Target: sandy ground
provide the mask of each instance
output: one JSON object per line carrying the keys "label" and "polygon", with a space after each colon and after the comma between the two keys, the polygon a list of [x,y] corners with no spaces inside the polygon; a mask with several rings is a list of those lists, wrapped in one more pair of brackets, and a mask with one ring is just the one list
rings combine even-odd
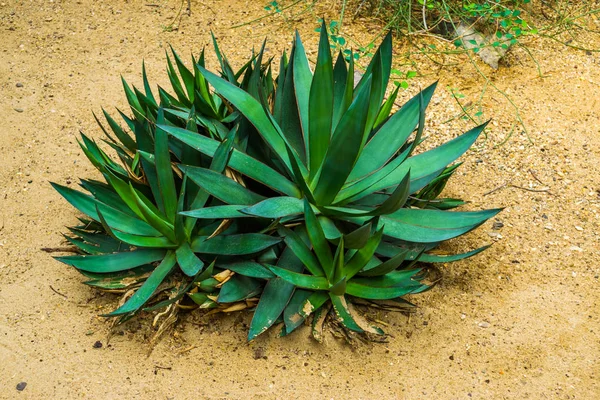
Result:
{"label": "sandy ground", "polygon": [[[100,294],[81,284],[83,278],[74,270],[55,261],[40,248],[61,246],[64,227],[75,223],[77,214],[49,185],[49,181],[75,186],[77,178],[97,176],[75,142],[79,130],[100,139],[91,111],[125,105],[119,75],[139,86],[142,57],[153,82],[166,83],[164,49],[169,42],[182,54],[196,53],[209,42],[209,30],[214,30],[231,61],[238,65],[267,34],[270,55],[288,46],[293,27],[299,27],[310,53],[316,50],[314,15],[305,14],[302,21],[266,20],[234,30],[231,25],[262,15],[263,1],[192,1],[192,15],[183,17],[178,31],[164,31],[180,5],[178,1],[156,0],[154,7],[141,1],[29,1],[3,0],[0,5],[0,278],[0,398],[66,398],[231,399],[266,398],[600,399],[599,243],[600,167],[600,54],[577,51],[541,40],[529,43],[545,77],[539,77],[534,64],[526,54],[516,50],[497,72],[481,67],[497,87],[509,94],[520,110],[532,144],[519,127],[507,144],[497,147],[510,131],[515,111],[503,96],[489,87],[483,98],[484,118],[494,117],[487,140],[481,139],[447,189],[447,194],[471,200],[470,208],[507,207],[498,217],[505,227],[494,230],[491,222],[446,247],[450,250],[464,250],[495,242],[487,252],[470,260],[443,266],[444,279],[434,290],[412,299],[421,307],[411,316],[384,313],[374,316],[388,325],[389,343],[351,347],[329,336],[322,346],[312,341],[306,328],[283,340],[269,334],[249,344],[245,341],[248,313],[210,319],[193,314],[181,319],[173,335],[165,337],[149,355],[150,320],[146,318],[119,329],[108,342],[109,324],[96,315],[115,306],[116,297]],[[448,90],[453,87],[475,102],[484,82],[467,62],[438,73],[434,65],[423,64],[404,100],[421,86],[440,78],[440,85],[428,115],[431,144],[452,138],[473,124],[459,119],[443,124],[461,111]],[[358,20],[345,28],[349,36],[364,44],[379,28],[372,22]]]}

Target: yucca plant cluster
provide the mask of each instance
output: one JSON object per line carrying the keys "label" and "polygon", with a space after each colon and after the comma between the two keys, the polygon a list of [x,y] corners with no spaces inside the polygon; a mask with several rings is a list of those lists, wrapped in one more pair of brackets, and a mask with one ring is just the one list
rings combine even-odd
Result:
{"label": "yucca plant cluster", "polygon": [[422,138],[426,108],[434,92],[435,84],[422,91],[395,113],[391,112],[398,88],[384,101],[392,60],[391,36],[386,36],[359,82],[354,82],[354,58],[339,54],[334,63],[326,30],[323,25],[314,73],[311,69],[302,42],[297,33],[290,53],[281,56],[275,78],[270,60],[264,60],[264,47],[236,72],[213,41],[221,69],[219,75],[205,70],[204,51],[189,70],[174,51],[168,59],[168,74],[174,95],[159,87],[156,99],[143,68],[143,91],[123,83],[132,116],[119,111],[125,129],[104,111],[105,123],[99,122],[118,161],[82,133],[80,146],[105,180],[80,180],[83,192],[53,183],[57,191],[86,216],[67,238],[81,254],[56,258],[76,268],[88,278],[87,285],[126,294],[117,310],[105,315],[125,320],[141,310],[197,307],[225,312],[253,308],[248,340],[281,323],[283,335],[290,333],[311,317],[317,338],[327,317],[349,331],[383,334],[356,311],[355,304],[390,308],[410,305],[402,296],[422,292],[431,286],[423,282],[427,272],[420,263],[448,262],[472,256],[486,247],[460,254],[442,255],[430,252],[441,243],[472,230],[497,213],[499,209],[471,212],[448,211],[464,203],[456,199],[438,197],[459,164],[453,164],[475,141],[486,125],[479,126],[436,148],[413,155]]}

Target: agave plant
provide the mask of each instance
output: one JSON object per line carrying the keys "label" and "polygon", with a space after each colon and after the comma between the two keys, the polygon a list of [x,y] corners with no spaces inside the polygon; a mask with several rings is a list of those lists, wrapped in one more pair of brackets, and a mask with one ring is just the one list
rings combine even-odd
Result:
{"label": "agave plant", "polygon": [[440,255],[429,252],[441,243],[472,230],[498,213],[499,209],[471,212],[448,211],[462,204],[461,200],[437,198],[459,164],[453,164],[475,141],[486,125],[481,125],[436,148],[414,155],[424,130],[425,110],[435,90],[435,84],[422,91],[395,113],[391,111],[399,89],[384,100],[391,68],[392,52],[391,35],[386,36],[359,82],[354,82],[353,56],[346,60],[341,51],[334,64],[326,31],[323,25],[315,68],[312,72],[300,37],[297,33],[289,57],[284,53],[280,60],[278,77],[273,78],[270,61],[263,65],[264,46],[235,74],[214,41],[222,72],[217,75],[206,70],[202,55],[191,73],[173,50],[181,81],[169,60],[168,71],[175,97],[159,88],[160,105],[156,103],[143,70],[145,94],[124,84],[134,119],[123,116],[134,139],[105,113],[116,139],[111,144],[120,156],[121,166],[83,134],[82,150],[103,175],[107,183],[83,180],[82,185],[89,195],[55,184],[55,188],[71,203],[90,218],[83,227],[73,228],[74,238],[68,238],[84,255],[58,257],[90,277],[89,284],[108,290],[131,291],[126,303],[108,315],[128,317],[140,310],[175,305],[183,307],[188,297],[201,307],[229,311],[255,307],[248,337],[250,341],[278,322],[284,322],[282,334],[289,334],[311,315],[316,327],[330,314],[346,329],[358,332],[383,333],[370,325],[353,309],[353,302],[406,304],[402,296],[421,292],[431,287],[421,282],[426,273],[414,263],[450,262],[475,255],[486,247],[460,254]]}

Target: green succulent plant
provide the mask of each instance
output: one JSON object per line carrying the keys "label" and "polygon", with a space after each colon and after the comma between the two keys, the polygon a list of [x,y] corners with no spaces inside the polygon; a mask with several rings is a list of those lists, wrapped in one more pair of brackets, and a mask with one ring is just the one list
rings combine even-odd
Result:
{"label": "green succulent plant", "polygon": [[449,262],[475,255],[487,247],[452,255],[440,255],[429,252],[443,242],[468,232],[498,213],[498,209],[469,212],[448,211],[464,203],[460,200],[437,198],[459,164],[453,164],[475,141],[486,125],[479,126],[434,149],[414,155],[423,135],[425,110],[436,88],[434,83],[393,113],[398,88],[384,100],[391,68],[392,54],[391,35],[386,36],[358,83],[354,81],[353,56],[346,60],[341,52],[333,63],[326,29],[322,28],[316,65],[313,73],[298,33],[289,55],[281,56],[277,78],[272,75],[271,60],[263,63],[265,44],[236,74],[213,41],[221,69],[218,75],[205,69],[203,53],[190,72],[173,50],[179,77],[168,57],[168,72],[175,96],[159,88],[160,103],[155,101],[143,69],[144,93],[123,83],[134,118],[121,114],[133,137],[104,112],[112,134],[102,127],[122,163],[115,162],[94,142],[82,134],[82,149],[107,182],[81,180],[86,194],[57,184],[53,185],[67,200],[89,217],[66,238],[78,248],[80,255],[57,257],[91,278],[87,283],[105,290],[130,292],[123,305],[108,315],[128,318],[140,310],[195,304],[202,308],[226,311],[255,308],[247,339],[251,340],[278,322],[283,322],[282,334],[289,334],[312,315],[315,336],[328,315],[334,315],[341,326],[351,331],[382,334],[353,309],[352,303],[405,307],[407,303],[401,296],[422,292],[430,287],[422,282],[427,272],[415,263]]}

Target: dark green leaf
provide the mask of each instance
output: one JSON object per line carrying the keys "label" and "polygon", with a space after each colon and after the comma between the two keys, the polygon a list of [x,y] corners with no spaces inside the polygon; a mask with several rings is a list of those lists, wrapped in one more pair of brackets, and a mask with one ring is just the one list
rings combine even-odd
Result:
{"label": "dark green leaf", "polygon": [[344,295],[337,295],[330,293],[329,295],[335,312],[338,318],[342,325],[351,330],[358,332],[363,332],[363,329],[358,326],[348,309],[347,301]]}
{"label": "dark green leaf", "polygon": [[262,284],[260,280],[241,275],[235,275],[226,281],[220,289],[219,295],[217,301],[220,303],[228,303],[240,301],[256,295],[260,292]]}
{"label": "dark green leaf", "polygon": [[221,219],[240,218],[244,218],[249,217],[249,215],[241,212],[240,210],[245,209],[246,206],[242,205],[226,205],[220,206],[206,207],[195,210],[186,211],[180,213],[183,215],[199,219]]}
{"label": "dark green leaf", "polygon": [[176,255],[177,261],[182,271],[188,276],[194,276],[204,267],[204,263],[197,257],[191,249],[188,243],[184,243],[178,247],[176,251]]}
{"label": "dark green leaf", "polygon": [[70,188],[53,183],[51,183],[54,188],[70,203],[76,208],[83,213],[98,221],[100,220],[96,210],[97,205],[109,224],[113,229],[126,230],[130,233],[151,236],[160,236],[161,233],[143,221],[121,212],[96,201],[91,197]]}
{"label": "dark green leaf", "polygon": [[411,174],[411,184],[410,193],[414,193],[423,187],[437,176],[446,166],[454,161],[470,148],[487,124],[483,124],[452,140],[440,146],[433,149],[409,158],[381,180],[375,183],[366,190],[350,199],[355,201],[372,192],[395,186],[402,180],[410,168]]}
{"label": "dark green leaf", "polygon": [[364,89],[356,98],[348,110],[344,115],[337,127],[323,164],[323,168],[315,192],[315,196],[320,204],[327,205],[331,204],[335,197],[346,181],[361,150],[364,126],[366,115],[364,111],[368,104],[370,87],[368,84]]}
{"label": "dark green leaf", "polygon": [[394,90],[386,100],[380,109],[376,119],[373,125],[376,128],[386,121],[390,115],[393,106],[396,100],[400,87],[401,86],[397,86]]}
{"label": "dark green leaf", "polygon": [[215,89],[215,90],[229,101],[254,125],[258,132],[267,144],[288,168],[291,172],[291,167],[288,155],[285,149],[286,145],[284,138],[267,114],[263,106],[248,94],[241,89],[222,79],[201,67],[198,68],[206,79]]}
{"label": "dark green leaf", "polygon": [[[294,290],[295,286],[278,277],[268,280],[264,289],[252,319],[248,335],[248,341],[252,340],[265,331],[277,320],[284,310]],[[301,272],[304,268],[302,262],[297,258],[289,247],[286,247],[278,261],[279,266],[294,272]]]}
{"label": "dark green leaf", "polygon": [[360,276],[375,276],[384,275],[396,269],[406,260],[409,253],[409,249],[402,249],[400,252],[388,260],[384,262],[374,266],[372,268],[366,267],[360,272]]}
{"label": "dark green leaf", "polygon": [[310,91],[312,76],[305,50],[298,32],[296,30],[294,45],[295,49],[292,61],[293,65],[293,79],[297,105],[303,133],[305,140],[306,151],[307,157],[310,152],[308,140],[309,124],[309,105]]}
{"label": "dark green leaf", "polygon": [[314,290],[329,290],[329,283],[325,277],[309,275],[293,272],[286,269],[274,266],[269,266],[269,269],[276,275],[288,282],[291,283],[297,287]]}
{"label": "dark green leaf", "polygon": [[366,299],[375,300],[384,300],[393,299],[408,294],[421,287],[427,285],[423,285],[417,282],[404,286],[380,287],[371,287],[351,281],[347,283],[346,293],[353,296]]}
{"label": "dark green leaf", "polygon": [[273,197],[262,201],[250,207],[247,207],[240,210],[243,213],[254,216],[273,219],[302,214],[304,207],[303,200],[293,197]]}
{"label": "dark green leaf", "polygon": [[366,245],[368,241],[371,236],[371,232],[372,226],[370,222],[349,233],[343,236],[344,240],[344,244],[346,248],[351,249],[358,249],[362,248]]}
{"label": "dark green leaf", "polygon": [[333,259],[329,245],[319,222],[309,202],[305,198],[304,203],[304,210],[306,229],[315,253],[328,280],[332,280],[334,270]]}
{"label": "dark green leaf", "polygon": [[[174,222],[177,205],[177,196],[170,157],[167,134],[164,130],[157,128],[155,131],[155,160],[156,172],[158,180],[158,185],[163,201],[165,215],[170,222]],[[158,121],[162,122],[164,117],[162,110],[159,110],[158,117]]]}
{"label": "dark green leaf", "polygon": [[165,256],[166,251],[159,249],[136,249],[138,250],[103,255],[81,256],[70,256],[56,257],[57,260],[83,271],[87,271],[97,273],[105,273],[122,271],[160,260]]}
{"label": "dark green leaf", "polygon": [[364,176],[380,168],[388,162],[398,151],[408,138],[417,125],[419,120],[420,96],[423,96],[423,107],[426,108],[434,93],[437,83],[436,82],[412,98],[383,125],[366,145],[364,150],[361,154],[349,178],[351,181]]}
{"label": "dark green leaf", "polygon": [[[345,59],[342,52],[340,50],[333,71],[333,78],[334,82],[333,87],[333,108],[332,131],[333,132],[342,116],[350,105],[353,87],[350,83],[350,89],[347,88],[348,72]],[[346,103],[348,96],[345,95],[350,91],[350,102]]]}
{"label": "dark green leaf", "polygon": [[324,272],[318,260],[298,234],[282,226],[280,226],[278,230],[279,234],[284,237],[285,243],[302,262],[311,273],[316,276],[324,276]]}
{"label": "dark green leaf", "polygon": [[[290,181],[279,173],[266,165],[242,152],[234,149],[229,162],[228,166],[233,169],[253,179],[266,185],[279,192],[289,196],[300,197],[300,192],[296,186]],[[178,139],[209,157],[213,157],[219,145],[218,141],[209,138],[181,128],[162,126],[160,127]]]}
{"label": "dark green leaf", "polygon": [[274,237],[262,234],[254,233],[247,234],[227,235],[220,235],[210,239],[202,236],[194,239],[191,245],[192,250],[196,253],[223,255],[243,255],[256,253],[266,249],[280,242],[281,238]]}
{"label": "dark green leaf", "polygon": [[297,103],[293,68],[296,49],[293,45],[290,57],[290,61],[285,72],[285,78],[284,85],[279,95],[280,99],[276,98],[276,104],[280,103],[281,112],[279,118],[279,120],[276,115],[276,120],[278,121],[283,133],[292,147],[298,155],[300,159],[304,162],[306,161],[306,152],[303,133]]}
{"label": "dark green leaf", "polygon": [[106,316],[114,316],[126,314],[137,311],[141,307],[149,300],[168,274],[173,270],[176,260],[174,252],[168,252],[162,262],[156,268],[140,288],[126,301],[124,305],[120,307]]}
{"label": "dark green leaf", "polygon": [[321,30],[317,62],[314,74],[310,88],[308,111],[308,146],[309,172],[310,170],[309,180],[313,179],[323,163],[330,141],[333,112],[333,75],[332,60],[329,45],[327,30],[323,28]]}
{"label": "dark green leaf", "polygon": [[300,289],[296,289],[284,311],[284,317],[285,329],[288,334],[293,331],[303,323],[305,318],[301,316],[299,312],[302,306],[306,300],[310,297],[313,292],[306,290]]}
{"label": "dark green leaf", "polygon": [[84,282],[84,284],[104,290],[112,291],[128,289],[138,284],[146,279],[155,268],[152,264],[143,266],[119,273],[103,274],[88,281]]}
{"label": "dark green leaf", "polygon": [[266,267],[256,262],[250,261],[242,261],[229,264],[222,264],[218,267],[225,269],[228,269],[238,274],[253,278],[264,279],[270,280],[276,276]]}
{"label": "dark green leaf", "polygon": [[379,229],[368,241],[366,245],[357,251],[348,261],[344,267],[344,276],[349,280],[366,266],[373,256],[380,243],[383,236],[383,229]]}
{"label": "dark green leaf", "polygon": [[[140,195],[133,187],[130,183],[131,192],[135,198],[137,205],[145,220],[154,228],[161,233],[171,241],[175,244],[177,241],[175,235],[174,226],[165,220],[162,216],[157,214],[156,211],[151,208],[149,202],[145,201]],[[104,213],[101,208],[100,211]]]}
{"label": "dark green leaf", "polygon": [[255,193],[244,187],[232,179],[213,171],[204,168],[179,165],[179,169],[191,179],[195,183],[204,190],[225,203],[235,205],[251,205],[259,202],[265,199],[264,197]]}

